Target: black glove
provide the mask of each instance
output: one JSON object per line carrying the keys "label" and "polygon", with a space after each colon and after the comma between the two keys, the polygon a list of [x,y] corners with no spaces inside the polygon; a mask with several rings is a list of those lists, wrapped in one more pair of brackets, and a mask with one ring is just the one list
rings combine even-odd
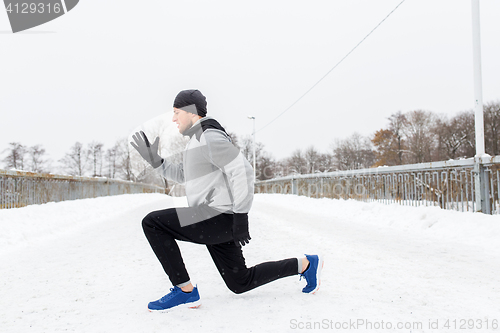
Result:
{"label": "black glove", "polygon": [[153,168],[157,168],[163,163],[163,159],[158,155],[158,151],[159,137],[156,138],[153,144],[150,143],[147,137],[143,131],[139,132],[141,133],[137,132],[132,136],[135,142],[129,142],[139,153]]}
{"label": "black glove", "polygon": [[232,230],[234,241],[237,246],[243,246],[249,243],[250,239],[251,239],[249,234],[248,225],[248,213],[234,213],[233,216],[233,230]]}

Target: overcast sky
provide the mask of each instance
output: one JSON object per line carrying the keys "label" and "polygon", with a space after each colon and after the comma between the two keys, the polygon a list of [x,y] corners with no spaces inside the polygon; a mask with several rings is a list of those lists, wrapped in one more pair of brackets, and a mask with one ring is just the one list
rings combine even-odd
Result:
{"label": "overcast sky", "polygon": [[[227,130],[242,136],[251,134],[253,124],[246,116],[255,115],[258,131],[287,108],[324,75],[376,26],[402,0],[248,1],[82,0],[72,11],[53,21],[21,33],[12,34],[6,12],[0,9],[0,153],[12,141],[29,146],[42,143],[52,160],[57,161],[76,142],[101,141],[108,148],[145,121],[171,111],[174,96],[182,89],[200,89],[208,99],[208,114],[219,120]],[[470,0],[406,0],[387,20],[313,90],[279,119],[257,133],[257,138],[276,159],[287,157],[297,148],[304,149],[312,145],[324,153],[337,138],[343,139],[356,132],[366,136],[387,125],[387,117],[396,112],[423,109],[452,116],[460,111],[472,109],[474,102]],[[500,100],[500,0],[481,0],[481,27],[483,90],[484,102]]]}

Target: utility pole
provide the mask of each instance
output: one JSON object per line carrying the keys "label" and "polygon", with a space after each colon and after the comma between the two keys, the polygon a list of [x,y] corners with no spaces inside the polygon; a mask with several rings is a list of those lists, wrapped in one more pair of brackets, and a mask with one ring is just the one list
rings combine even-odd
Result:
{"label": "utility pole", "polygon": [[474,170],[475,176],[476,211],[490,214],[489,196],[487,173],[482,163],[482,158],[485,153],[484,128],[484,114],[482,91],[481,47],[480,38],[480,19],[479,0],[471,0],[472,8],[472,24],[473,58],[474,86],[475,101],[474,105],[475,115],[475,139],[476,145],[475,166]]}

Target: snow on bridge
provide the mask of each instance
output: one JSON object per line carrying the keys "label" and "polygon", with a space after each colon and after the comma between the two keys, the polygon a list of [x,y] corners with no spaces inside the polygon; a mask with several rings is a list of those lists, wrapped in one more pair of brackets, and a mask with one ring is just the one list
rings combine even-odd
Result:
{"label": "snow on bridge", "polygon": [[232,294],[225,286],[204,246],[180,242],[186,265],[193,281],[199,287],[203,306],[196,310],[184,309],[164,314],[147,312],[147,303],[169,292],[170,284],[142,232],[141,220],[148,212],[185,204],[185,200],[158,194],[135,194],[53,203],[0,211],[0,332],[249,332],[346,331],[449,332],[458,331],[490,331],[500,324],[500,216],[445,211],[435,207],[410,207],[325,199],[313,199],[288,195],[257,194],[250,216],[251,243],[244,248],[247,265],[322,251],[325,256],[322,286],[316,295],[301,294],[301,288],[306,284],[297,277],[288,277],[241,295]]}

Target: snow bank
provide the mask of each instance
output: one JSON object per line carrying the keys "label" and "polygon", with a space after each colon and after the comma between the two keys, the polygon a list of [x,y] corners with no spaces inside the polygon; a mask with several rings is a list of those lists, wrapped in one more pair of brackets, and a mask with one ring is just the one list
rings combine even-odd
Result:
{"label": "snow bank", "polygon": [[[388,205],[376,202],[367,203],[354,200],[320,199],[309,198],[301,196],[273,194],[260,194],[256,196],[258,201],[266,202],[292,210],[297,207],[303,208],[307,207],[313,216],[317,215],[360,225],[369,225],[398,230],[431,238],[436,241],[445,240],[481,247],[488,251],[500,252],[500,215],[488,215],[480,213],[462,212],[444,210],[438,207],[419,206],[415,207],[392,204]],[[311,217],[312,223],[315,217]]]}
{"label": "snow bank", "polygon": [[[126,194],[126,195],[103,197],[60,202],[56,203],[52,202],[39,205],[32,205],[20,208],[0,210],[0,254],[5,252],[14,251],[21,247],[36,243],[45,242],[67,234],[74,233],[85,227],[102,223],[116,215],[130,211],[156,200],[165,200],[165,206],[170,206],[174,204],[174,198],[159,194]],[[176,198],[177,203],[185,200]]]}

